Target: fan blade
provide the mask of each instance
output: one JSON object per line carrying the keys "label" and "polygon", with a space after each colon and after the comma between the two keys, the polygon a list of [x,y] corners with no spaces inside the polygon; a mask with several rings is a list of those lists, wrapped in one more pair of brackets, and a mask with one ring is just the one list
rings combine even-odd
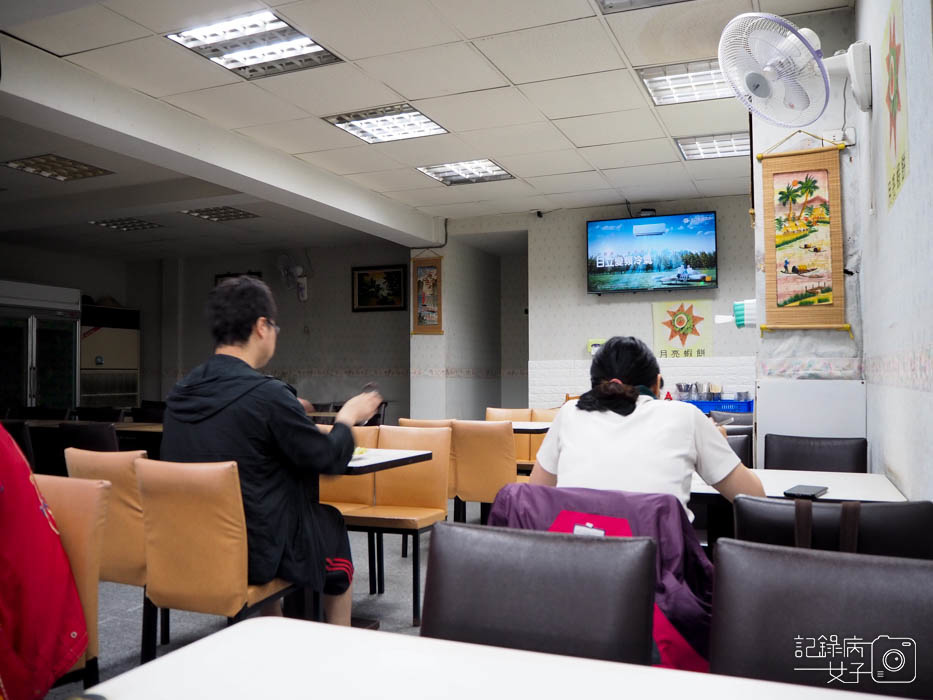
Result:
{"label": "fan blade", "polygon": [[809,108],[811,101],[807,92],[799,82],[793,77],[786,76],[781,78],[780,83],[784,88],[784,105],[795,111],[801,112]]}

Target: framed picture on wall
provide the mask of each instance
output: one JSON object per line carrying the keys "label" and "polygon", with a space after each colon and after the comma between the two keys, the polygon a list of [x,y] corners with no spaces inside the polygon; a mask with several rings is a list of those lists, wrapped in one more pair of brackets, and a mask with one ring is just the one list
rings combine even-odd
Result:
{"label": "framed picture on wall", "polygon": [[406,287],[407,269],[405,264],[352,268],[352,312],[407,310],[407,292]]}
{"label": "framed picture on wall", "polygon": [[442,256],[432,258],[418,258],[412,259],[413,320],[412,334],[443,334],[442,315]]}

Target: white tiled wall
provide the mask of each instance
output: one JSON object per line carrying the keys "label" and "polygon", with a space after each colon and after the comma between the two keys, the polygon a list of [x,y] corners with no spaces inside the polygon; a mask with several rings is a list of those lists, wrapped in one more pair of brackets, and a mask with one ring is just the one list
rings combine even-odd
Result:
{"label": "white tiled wall", "polygon": [[[659,361],[665,384],[665,391],[674,389],[677,383],[703,381],[720,384],[724,389],[732,391],[755,391],[755,356],[750,356],[721,357]],[[529,361],[529,406],[537,409],[562,405],[566,394],[577,395],[587,390],[590,386],[589,372],[591,360],[587,359],[566,360]]]}

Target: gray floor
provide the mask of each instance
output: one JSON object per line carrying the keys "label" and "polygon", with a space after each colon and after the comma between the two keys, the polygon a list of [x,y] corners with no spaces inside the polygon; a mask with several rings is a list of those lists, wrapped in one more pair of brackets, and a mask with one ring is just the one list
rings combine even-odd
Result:
{"label": "gray floor", "polygon": [[[401,558],[401,537],[397,535],[384,535],[385,563],[385,594],[369,595],[369,574],[366,534],[350,532],[350,540],[355,566],[353,615],[379,620],[381,631],[418,635],[418,628],[412,627],[412,579],[411,558]],[[142,608],[142,588],[102,582],[99,591],[99,656],[100,676],[102,681],[135,668],[139,664]],[[226,627],[226,619],[221,617],[176,611],[171,612],[171,644],[157,647],[160,656]],[[81,683],[72,683],[54,689],[46,696],[47,700],[64,700],[81,692]],[[422,594],[424,585],[430,539],[428,535],[421,538],[421,552]],[[467,504],[467,522],[479,522],[479,504]],[[453,513],[452,501],[448,513]]]}

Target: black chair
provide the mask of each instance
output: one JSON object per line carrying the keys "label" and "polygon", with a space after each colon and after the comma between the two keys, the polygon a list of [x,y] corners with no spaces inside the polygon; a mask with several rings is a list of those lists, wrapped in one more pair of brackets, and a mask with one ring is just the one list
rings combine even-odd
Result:
{"label": "black chair", "polygon": [[29,431],[26,420],[10,419],[5,419],[0,422],[20,448],[33,471],[36,465]]}
{"label": "black chair", "polygon": [[384,424],[385,413],[387,405],[387,401],[382,401],[377,410],[371,418],[363,424],[367,426],[380,426]]}
{"label": "black chair", "polygon": [[74,447],[85,450],[108,452],[113,451],[119,451],[119,444],[114,423],[74,423],[64,422],[59,426],[62,448]]}
{"label": "black chair", "polygon": [[120,408],[111,407],[81,406],[72,409],[69,415],[69,419],[73,420],[107,422],[122,422],[124,410]]}
{"label": "black chair", "polygon": [[710,410],[709,417],[718,423],[730,418],[734,421],[729,425],[740,426],[738,425],[752,426],[754,419],[754,413],[750,412],[744,412],[738,413],[722,411]]}
{"label": "black chair", "polygon": [[[721,539],[717,546],[716,579],[713,608],[710,669],[714,673],[776,681],[913,697],[933,698],[933,664],[928,663],[929,649],[933,648],[933,561],[800,549]],[[822,658],[813,658],[822,644],[831,644],[834,638],[839,646]],[[830,664],[851,684],[831,680]]]}
{"label": "black chair", "polygon": [[[933,501],[912,501],[897,503],[861,503],[859,507],[856,546],[857,553],[928,559],[933,559]],[[795,502],[788,500],[761,498],[739,495],[733,503],[736,539],[775,545],[795,546]],[[818,502],[812,504],[811,546],[816,549],[839,551],[842,511],[842,503]]]}
{"label": "black chair", "polygon": [[165,406],[143,405],[139,407],[130,408],[130,415],[133,421],[139,423],[162,423],[164,418]]}
{"label": "black chair", "polygon": [[603,538],[438,522],[432,532],[421,629],[422,636],[574,656],[648,664],[651,659],[656,547],[653,538]]}
{"label": "black chair", "polygon": [[62,441],[62,434],[60,428],[60,423],[35,425],[27,422],[29,438],[31,443],[35,462],[34,471],[39,474],[67,477],[67,471],[64,456],[64,450],[65,446]]}
{"label": "black chair", "polygon": [[751,468],[753,467],[752,448],[752,439],[751,435],[727,435],[727,440],[730,446],[745,466]]}
{"label": "black chair", "polygon": [[766,434],[764,440],[764,469],[775,469],[867,473],[867,440],[863,438],[842,438],[808,437]]}

